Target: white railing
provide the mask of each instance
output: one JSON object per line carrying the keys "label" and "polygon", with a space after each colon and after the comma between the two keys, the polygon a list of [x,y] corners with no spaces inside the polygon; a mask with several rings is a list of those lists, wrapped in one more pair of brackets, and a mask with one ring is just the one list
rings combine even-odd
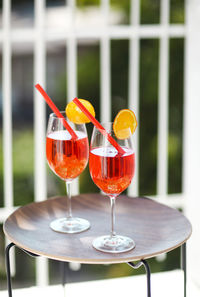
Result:
{"label": "white railing", "polygon": [[[192,33],[194,26],[200,27],[199,18],[192,22],[192,11],[199,7],[198,1],[193,0],[186,2],[187,23],[182,25],[169,24],[169,0],[161,0],[161,23],[156,25],[140,25],[140,0],[131,0],[131,6],[130,25],[108,25],[109,11],[109,0],[101,0],[102,27],[97,28],[75,28],[74,23],[74,17],[76,13],[76,7],[75,0],[67,1],[69,24],[58,29],[45,27],[44,22],[46,9],[44,0],[34,0],[35,14],[34,28],[11,28],[11,0],[3,0],[3,25],[0,31],[0,43],[2,43],[3,79],[3,140],[4,162],[4,203],[5,207],[0,209],[0,219],[2,223],[13,209],[13,184],[12,161],[12,107],[11,100],[12,94],[11,67],[12,47],[14,42],[32,42],[34,50],[34,80],[33,84],[34,100],[34,125],[35,147],[35,175],[34,193],[35,201],[41,201],[47,198],[45,159],[45,104],[38,93],[34,89],[34,84],[38,82],[45,88],[46,82],[45,72],[46,68],[46,42],[51,41],[66,41],[67,61],[66,71],[71,74],[67,76],[68,93],[66,97],[70,100],[77,95],[77,75],[76,71],[77,61],[77,40],[86,38],[100,40],[100,65],[101,69],[100,84],[101,97],[100,104],[100,117],[102,121],[109,121],[111,114],[110,55],[110,39],[126,39],[130,40],[129,85],[128,102],[130,108],[136,111],[138,120],[140,119],[139,110],[139,74],[140,38],[156,38],[160,39],[159,64],[159,95],[158,102],[159,106],[158,121],[158,155],[157,200],[172,206],[185,208],[185,195],[181,193],[177,195],[172,195],[171,200],[167,194],[168,156],[168,81],[169,71],[168,66],[169,56],[168,52],[169,44],[169,38],[175,37],[186,38],[186,71],[185,75],[186,91],[186,106],[188,111],[185,112],[186,122],[192,118],[191,124],[189,129],[199,123],[200,116],[193,118],[193,109],[189,100],[193,96],[199,96],[194,103],[196,110],[200,110],[199,102],[200,100],[199,81],[195,89],[198,93],[193,93],[192,88],[194,83],[191,79],[195,68],[196,59],[192,58],[193,64],[189,63],[191,57],[194,53],[200,62],[200,40],[195,41],[200,32]],[[188,195],[188,173],[192,174],[189,181],[194,175],[190,166],[189,156],[191,152],[191,145],[185,140],[184,145],[184,169],[184,188]],[[44,259],[37,261],[37,284],[43,285],[48,283],[48,265]],[[138,195],[138,165],[134,182],[129,189],[129,195]],[[138,140],[139,133],[139,126],[136,133],[137,161],[139,154]],[[190,136],[192,143],[196,143],[195,135],[191,135],[186,128],[186,137]],[[72,193],[78,193],[78,183],[76,183]],[[198,152],[200,152],[200,145],[198,140]],[[193,41],[192,45],[188,45],[189,40]],[[199,164],[199,156],[195,155]],[[198,46],[198,52],[194,49]]]}

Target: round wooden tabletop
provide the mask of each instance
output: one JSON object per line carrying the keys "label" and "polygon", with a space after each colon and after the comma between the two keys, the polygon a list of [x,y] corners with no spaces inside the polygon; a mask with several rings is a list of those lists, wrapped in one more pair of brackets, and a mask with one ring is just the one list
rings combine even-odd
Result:
{"label": "round wooden tabletop", "polygon": [[146,259],[174,249],[187,241],[191,234],[192,230],[191,225],[184,215],[177,210],[143,197],[133,198],[121,195],[116,202],[116,230],[117,234],[131,237],[135,241],[136,246],[133,250],[124,253],[112,254],[102,252],[95,250],[92,246],[92,242],[96,237],[110,234],[110,202],[108,198],[100,194],[82,194],[72,198],[72,203],[73,215],[79,217],[84,218],[90,221],[91,225],[90,229],[81,233],[73,234],[68,234],[58,233],[49,228],[50,222],[56,218],[63,217],[66,213],[66,196],[50,198],[42,202],[32,203],[17,209],[14,213],[9,216],[4,225],[4,231],[7,237],[14,243],[21,248],[33,253],[53,259],[62,261],[86,263],[96,264],[117,263],[127,262],[137,260]]}

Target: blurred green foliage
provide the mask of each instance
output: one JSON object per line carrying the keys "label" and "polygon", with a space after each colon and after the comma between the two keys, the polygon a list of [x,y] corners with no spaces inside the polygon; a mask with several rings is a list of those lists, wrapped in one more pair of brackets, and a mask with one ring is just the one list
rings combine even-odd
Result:
{"label": "blurred green foliage", "polygon": [[141,0],[140,3],[140,20],[141,24],[158,24],[160,21],[160,0]]}
{"label": "blurred green foliage", "polygon": [[171,0],[170,3],[170,23],[177,24],[179,24],[184,23],[185,19],[184,8],[186,0]]}
{"label": "blurred green foliage", "polygon": [[99,6],[100,4],[100,0],[76,0],[76,3],[77,7],[84,9],[85,8],[89,6],[89,7],[94,6]]}
{"label": "blurred green foliage", "polygon": [[140,129],[140,162],[139,160],[140,179],[139,190],[141,195],[149,195],[149,193],[154,194],[156,193],[156,181],[157,173],[156,169],[157,163],[157,122],[158,100],[158,48],[159,44],[157,39],[143,39],[140,43],[141,52],[140,55],[140,123],[139,121]]}
{"label": "blurred green foliage", "polygon": [[184,41],[181,37],[180,39],[174,38],[170,40],[169,50],[170,54],[169,69],[169,126],[168,149],[168,181],[169,187],[168,189],[169,193],[174,193],[182,191],[182,158],[183,154],[182,150],[183,134],[183,106],[184,104],[183,99],[184,93],[183,95],[184,87],[183,83],[184,73]]}
{"label": "blurred green foliage", "polygon": [[33,130],[21,129],[19,130],[14,130],[13,137],[13,167],[14,189],[14,196],[15,194],[14,204],[17,205],[26,204],[32,202],[34,198],[33,191],[33,183],[34,161],[34,157],[33,150],[34,152]]}
{"label": "blurred green foliage", "polygon": [[129,41],[127,40],[112,40],[111,43],[111,94],[112,112],[111,116],[112,122],[119,111],[120,110],[124,108],[127,108],[128,104],[128,87],[129,83],[128,83],[129,61]]}

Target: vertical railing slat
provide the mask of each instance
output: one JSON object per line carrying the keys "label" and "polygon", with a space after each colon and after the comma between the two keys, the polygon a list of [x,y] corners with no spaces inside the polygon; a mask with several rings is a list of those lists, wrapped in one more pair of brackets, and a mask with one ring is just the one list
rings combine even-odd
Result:
{"label": "vertical railing slat", "polygon": [[[137,118],[138,124],[139,122],[139,61],[140,57],[139,52],[139,38],[137,34],[130,39],[129,44],[129,83],[128,104],[129,108],[135,112]],[[139,125],[138,126],[134,136],[135,144],[136,162],[135,175],[131,184],[128,189],[128,195],[138,195],[138,190],[139,184],[138,186],[139,174]],[[131,25],[138,29],[140,22],[140,0],[131,0],[131,13],[130,17]]]}
{"label": "vertical railing slat", "polygon": [[[73,98],[78,96],[77,91],[77,39],[76,41],[74,30],[76,29],[74,28],[75,22],[75,0],[71,0],[66,2],[66,4],[70,9],[70,22],[69,33],[66,46],[67,50],[67,60],[66,58],[67,66],[66,70],[67,72],[67,102],[70,102]],[[79,192],[79,183],[78,179],[75,179],[72,183],[72,195],[77,195]]]}
{"label": "vertical railing slat", "polygon": [[[34,131],[35,151],[34,156],[35,162],[34,191],[35,201],[40,201],[45,200],[47,196],[46,187],[46,161],[45,146],[46,124],[46,120],[45,103],[43,99],[39,93],[35,89],[34,94]],[[34,56],[34,84],[39,83],[45,88],[46,83],[45,74],[45,60],[46,60],[44,28],[45,6],[45,0],[35,0],[35,33]],[[48,284],[48,264],[47,259],[43,258],[36,258],[36,282],[38,286],[43,286]]]}
{"label": "vertical railing slat", "polygon": [[3,112],[3,143],[4,165],[4,201],[5,207],[13,207],[13,176],[12,153],[12,100],[11,67],[11,51],[10,28],[10,15],[11,5],[10,0],[4,0],[3,3],[3,45],[2,68],[2,78]]}
{"label": "vertical railing slat", "polygon": [[[11,48],[10,29],[11,9],[11,0],[3,0],[3,9],[2,13],[3,17],[3,38],[2,69],[2,86],[3,108],[3,155],[4,165],[3,163],[4,171],[4,208],[10,208],[14,205],[13,182],[13,169],[12,146],[12,90],[11,61],[12,57]],[[11,257],[11,272],[13,276],[15,273],[15,255],[14,250],[12,250]],[[6,246],[9,242],[6,237]]]}
{"label": "vertical railing slat", "polygon": [[101,11],[104,22],[103,27],[104,25],[104,33],[101,38],[100,41],[100,94],[100,118],[101,122],[106,122],[110,121],[111,117],[111,75],[110,71],[111,67],[110,60],[110,40],[108,35],[107,34],[107,30],[109,15],[109,0],[102,0],[101,3]]}
{"label": "vertical railing slat", "polygon": [[166,29],[163,34],[160,40],[159,66],[159,83],[158,106],[158,154],[157,177],[157,195],[166,195],[168,190],[168,89],[169,67],[168,65],[169,61],[169,42],[167,33],[167,29],[169,20],[169,1],[163,0],[161,2],[161,26]]}
{"label": "vertical railing slat", "polygon": [[[69,33],[68,38],[66,43],[67,57],[66,61],[67,65],[66,64],[67,78],[67,102],[70,102],[73,98],[78,96],[77,87],[77,41],[75,37],[75,17],[76,9],[75,0],[67,0],[66,2],[66,6],[68,6],[70,10],[70,13],[69,18],[70,16]],[[78,195],[79,193],[79,179],[74,179],[71,186],[72,188],[72,195]],[[81,264],[77,263],[69,262],[69,266],[72,270],[75,269],[80,269]],[[72,201],[72,212],[73,210],[73,199]]]}

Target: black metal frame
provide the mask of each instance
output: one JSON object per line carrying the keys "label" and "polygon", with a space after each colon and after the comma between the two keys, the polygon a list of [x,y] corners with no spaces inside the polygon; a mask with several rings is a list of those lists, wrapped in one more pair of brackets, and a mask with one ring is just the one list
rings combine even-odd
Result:
{"label": "black metal frame", "polygon": [[[138,269],[142,266],[144,266],[146,272],[147,280],[147,297],[151,297],[151,273],[150,268],[146,260],[141,260],[135,264],[131,262],[126,263],[134,269]],[[5,252],[6,256],[6,265],[7,277],[8,297],[12,297],[12,284],[11,280],[10,261],[10,250],[13,246],[17,246],[15,244],[11,242],[6,248]],[[184,297],[186,297],[186,279],[187,281],[186,274],[186,243],[184,243],[181,247],[181,268],[184,272]],[[61,268],[62,272],[62,285],[64,286],[66,282],[66,267],[65,262],[61,262],[62,264]],[[40,256],[22,249],[24,252],[33,257],[35,257]]]}
{"label": "black metal frame", "polygon": [[[5,260],[6,258],[6,263],[7,279],[8,295],[10,297],[12,297],[12,285],[11,278],[10,261],[10,253],[9,255],[10,249],[14,246],[15,246],[19,248],[18,246],[11,242],[6,248],[5,253],[6,255]],[[40,255],[37,255],[28,251],[24,249],[20,249],[24,252],[33,257],[37,257]]]}
{"label": "black metal frame", "polygon": [[186,297],[187,291],[186,291],[187,275],[187,271],[186,258],[187,254],[186,253],[186,244],[185,242],[182,246],[181,244],[181,268],[184,272],[184,297]]}
{"label": "black metal frame", "polygon": [[142,266],[146,267],[145,268],[147,279],[147,297],[151,297],[151,273],[150,268],[146,260],[142,260],[140,261],[136,264],[135,264],[131,262],[126,263],[132,267],[132,268],[137,269],[141,267]]}

